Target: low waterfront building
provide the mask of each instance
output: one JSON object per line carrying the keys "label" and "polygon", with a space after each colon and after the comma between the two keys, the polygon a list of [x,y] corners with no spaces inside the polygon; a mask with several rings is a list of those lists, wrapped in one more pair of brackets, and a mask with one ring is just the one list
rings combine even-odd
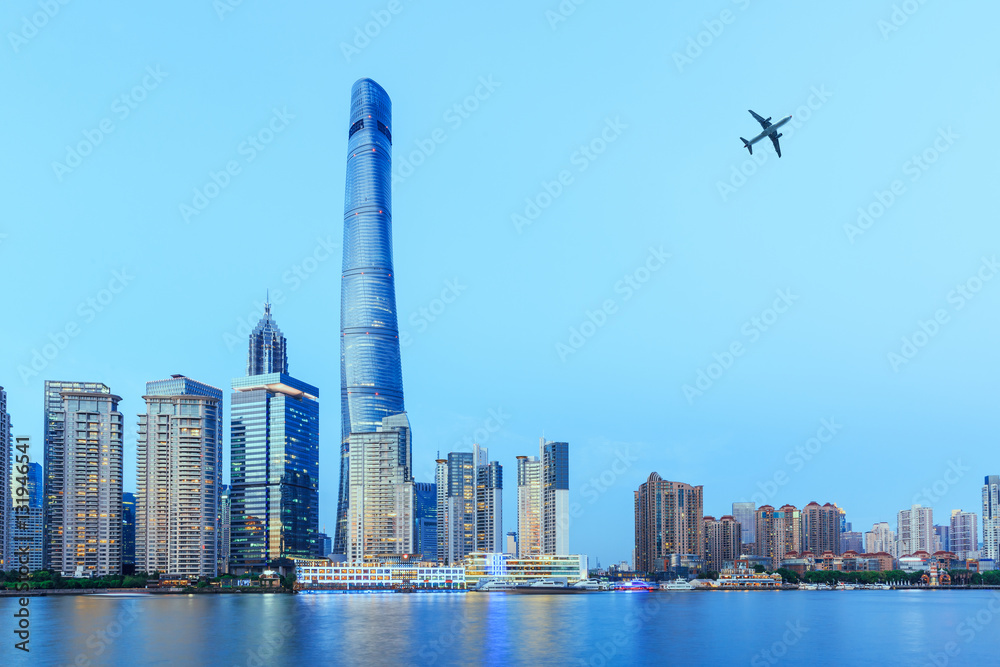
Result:
{"label": "low waterfront building", "polygon": [[770,588],[777,588],[781,586],[783,580],[780,574],[757,573],[749,559],[737,559],[732,568],[726,568],[721,571],[719,578],[716,582],[716,587],[721,588],[749,589]]}
{"label": "low waterfront building", "polygon": [[391,562],[376,562],[373,558],[361,563],[334,562],[327,559],[295,559],[296,589],[310,591],[388,591],[396,589],[435,590],[464,590],[466,586],[465,568],[457,565],[440,566],[434,563],[416,560],[395,559]]}
{"label": "low waterfront building", "polygon": [[544,555],[519,558],[510,554],[474,552],[465,558],[465,578],[469,588],[473,587],[482,579],[496,579],[518,583],[526,583],[540,579],[564,580],[570,585],[588,578],[588,559],[586,555],[575,554],[569,555]]}

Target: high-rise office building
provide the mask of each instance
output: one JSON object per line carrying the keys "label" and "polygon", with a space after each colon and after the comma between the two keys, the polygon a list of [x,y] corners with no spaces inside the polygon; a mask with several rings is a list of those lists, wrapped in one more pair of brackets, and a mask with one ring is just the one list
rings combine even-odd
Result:
{"label": "high-rise office building", "polygon": [[231,485],[227,484],[223,484],[220,497],[219,524],[218,569],[220,575],[229,573],[231,560],[231,510],[232,506],[231,501]]}
{"label": "high-rise office building", "polygon": [[341,304],[341,401],[342,425],[340,479],[334,549],[336,553],[346,553],[350,473],[350,437],[352,433],[374,433],[381,427],[383,418],[405,412],[393,273],[391,178],[392,122],[391,101],[386,91],[373,80],[365,78],[355,82],[352,90],[348,132]]}
{"label": "high-rise office building", "polygon": [[803,523],[803,540],[802,551],[809,551],[818,557],[827,552],[837,555],[841,553],[840,539],[843,511],[830,503],[821,506],[815,501],[805,506],[802,511]]}
{"label": "high-rise office building", "polygon": [[[740,523],[742,539],[745,545],[755,545],[755,530],[756,524],[755,511],[756,507],[754,502],[734,502],[732,505],[732,516]],[[744,550],[746,553],[750,550]]]}
{"label": "high-rise office building", "polygon": [[122,566],[122,509],[123,415],[117,410],[121,397],[112,394],[109,387],[101,383],[46,381],[44,386],[45,406],[44,439],[44,569],[57,571],[68,578],[120,574]]}
{"label": "high-rise office building", "polygon": [[506,534],[506,544],[504,552],[510,555],[517,555],[518,546],[517,548],[518,539],[516,531],[511,531]]}
{"label": "high-rise office building", "polygon": [[950,551],[950,525],[934,525],[934,535],[933,539],[934,551]]}
{"label": "high-rise office building", "polygon": [[957,509],[951,512],[948,550],[954,553],[959,561],[963,564],[967,559],[976,557],[978,546],[977,513],[967,512]]}
{"label": "high-rise office building", "polygon": [[148,573],[158,572],[192,578],[218,576],[219,512],[221,501],[223,453],[222,416],[222,390],[181,375],[173,375],[167,379],[147,382],[145,395],[146,413],[139,415],[137,449],[136,538],[136,569]]}
{"label": "high-rise office building", "polygon": [[569,555],[569,468],[568,443],[547,441],[540,439],[542,470],[541,489],[542,499],[541,522],[542,534],[542,555]]}
{"label": "high-rise office building", "polygon": [[5,389],[0,385],[0,571],[15,569],[11,562],[11,556],[8,552],[12,545],[11,527],[13,526],[14,508],[13,487],[11,481],[12,466],[15,460],[13,456],[11,428],[11,420],[7,408],[7,397]]}
{"label": "high-rise office building", "polygon": [[1000,559],[1000,475],[985,476],[982,491],[982,500],[983,508],[982,512],[983,534],[982,557],[986,559],[990,559],[997,563]]}
{"label": "high-rise office building", "polygon": [[414,484],[411,469],[411,433],[407,416],[403,413],[384,417],[377,431],[350,434],[349,449],[352,463],[349,467],[348,504],[347,557],[349,562],[359,562],[367,555],[398,555],[414,553]]}
{"label": "high-rise office building", "polygon": [[[21,565],[26,565],[29,572],[34,572],[42,569],[43,541],[43,470],[41,464],[34,462],[27,463],[28,472],[24,476],[17,471],[19,466],[15,464],[11,485],[11,495],[14,500],[14,508],[22,508],[12,512],[10,528],[11,537],[8,546],[9,568],[6,563],[4,569],[19,569]],[[21,453],[16,447],[22,445],[27,449],[30,445],[30,438],[26,436],[18,436],[14,439],[15,445],[15,457]],[[27,549],[27,562],[23,563],[18,549]],[[19,494],[18,489],[24,489]]]}
{"label": "high-rise office building", "polygon": [[705,545],[704,554],[706,565],[709,571],[720,572],[724,567],[724,562],[737,560],[742,553],[743,538],[741,525],[733,515],[726,515],[717,520],[711,516],[704,517],[704,533]]}
{"label": "high-rise office building", "polygon": [[122,497],[122,568],[123,574],[134,574],[136,562],[135,556],[136,522],[136,499],[134,494],[129,492],[123,492]]}
{"label": "high-rise office building", "polygon": [[437,488],[436,483],[414,482],[414,520],[415,552],[421,555],[422,560],[433,561],[437,560]]}
{"label": "high-rise office building", "polygon": [[542,462],[536,457],[521,456],[517,456],[517,510],[518,558],[542,555],[541,501],[541,478]]}
{"label": "high-rise office building", "polygon": [[634,494],[635,538],[635,569],[641,572],[655,572],[669,569],[669,555],[705,557],[705,546],[703,504],[703,487],[664,480],[654,471]]}
{"label": "high-rise office building", "polygon": [[271,308],[269,298],[265,303],[263,315],[249,337],[249,347],[246,376],[265,375],[276,373],[288,373],[287,342],[271,315]]}
{"label": "high-rise office building", "polygon": [[319,530],[319,389],[288,374],[287,342],[271,315],[270,304],[266,304],[264,314],[250,336],[247,369],[254,374],[232,379],[231,410],[230,517],[229,561],[233,572],[239,574],[266,570],[272,561],[285,558],[312,558],[320,555]]}
{"label": "high-rise office building", "polygon": [[896,559],[898,546],[895,533],[892,530],[888,522],[878,522],[873,524],[872,531],[865,533],[865,552],[873,554],[876,553],[887,553]]}
{"label": "high-rise office building", "polygon": [[802,536],[804,531],[802,512],[791,505],[785,505],[776,511],[771,505],[764,505],[756,510],[756,555],[770,559],[771,569],[777,569],[787,554],[792,552],[801,553],[803,540]]}
{"label": "high-rise office building", "polygon": [[934,535],[933,512],[932,508],[914,504],[910,509],[900,511],[897,516],[897,557],[909,556],[919,551],[924,551],[930,554],[934,552]]}
{"label": "high-rise office building", "polygon": [[439,498],[444,504],[438,506],[438,537],[443,553],[442,562],[446,564],[457,564],[476,549],[476,457],[474,452],[450,452],[443,467],[443,482],[445,489],[443,497],[439,494]]}
{"label": "high-rise office building", "polygon": [[496,461],[482,463],[476,467],[476,538],[475,551],[486,553],[501,553],[504,549],[502,518],[502,466]]}
{"label": "high-rise office building", "polygon": [[849,531],[840,534],[840,553],[843,554],[849,551],[852,551],[858,554],[864,553],[865,549],[865,542],[863,533],[856,531]]}

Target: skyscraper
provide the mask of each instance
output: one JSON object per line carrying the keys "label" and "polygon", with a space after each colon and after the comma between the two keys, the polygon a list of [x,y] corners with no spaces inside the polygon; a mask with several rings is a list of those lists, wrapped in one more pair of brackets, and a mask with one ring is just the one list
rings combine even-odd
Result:
{"label": "skyscraper", "polygon": [[128,492],[122,492],[122,564],[123,574],[135,574],[135,569],[136,507],[135,494]]}
{"label": "skyscraper", "polygon": [[933,512],[932,508],[926,508],[916,503],[910,509],[899,511],[897,518],[897,558],[911,555],[919,551],[924,551],[930,554],[934,551],[934,535]]}
{"label": "skyscraper", "polygon": [[221,501],[223,456],[222,413],[222,390],[177,374],[168,379],[146,382],[146,413],[139,415],[137,439],[136,564],[137,571],[152,573],[158,572],[193,578],[218,576],[219,512]]}
{"label": "skyscraper", "polygon": [[864,548],[867,553],[887,553],[896,559],[898,547],[895,534],[892,530],[888,522],[878,522],[873,525],[872,531],[865,533],[865,543]]}
{"label": "skyscraper", "polygon": [[351,433],[374,433],[380,428],[383,418],[405,412],[393,273],[391,182],[391,101],[384,89],[370,78],[356,81],[352,89],[348,134],[341,303],[341,401],[342,425],[340,479],[334,549],[337,554],[346,553],[349,486],[351,478],[349,449]]}
{"label": "skyscraper", "polygon": [[726,515],[717,520],[711,516],[704,517],[704,537],[705,543],[704,556],[708,570],[718,572],[722,570],[726,561],[733,561],[739,558],[742,552],[742,546],[743,542],[741,525],[734,516]]}
{"label": "skyscraper", "polygon": [[[43,539],[43,477],[42,466],[35,462],[29,462],[27,475],[14,472],[12,483],[12,496],[15,501],[14,507],[22,508],[13,513],[11,524],[11,539],[8,545],[9,566],[5,563],[5,570],[18,569],[22,564],[26,564],[31,573],[42,569]],[[26,436],[16,436],[15,457],[21,452],[16,447],[22,445],[29,447],[30,438]],[[22,563],[18,548],[27,548],[27,562]],[[16,490],[23,487],[28,495],[18,494]],[[15,563],[15,555],[19,556]]]}
{"label": "skyscraper", "polygon": [[664,480],[654,471],[634,494],[635,542],[634,558],[636,571],[651,572],[665,571],[669,569],[669,556],[705,556],[705,544],[703,506],[703,487]]}
{"label": "skyscraper", "polygon": [[785,505],[776,511],[771,505],[764,505],[756,510],[756,555],[770,559],[772,570],[777,568],[789,552],[802,552],[803,517],[801,511],[791,505]]}
{"label": "skyscraper", "polygon": [[968,558],[973,558],[978,549],[977,514],[973,512],[965,512],[961,510],[952,510],[950,520],[949,543],[949,550],[953,552],[962,565]]}
{"label": "skyscraper", "polygon": [[437,488],[436,483],[414,482],[414,518],[415,552],[421,555],[424,560],[432,561],[437,560]]}
{"label": "skyscraper", "polygon": [[[443,482],[446,490],[442,499],[444,504],[438,506],[438,529],[439,541],[443,549],[443,563],[456,564],[476,550],[476,457],[474,452],[450,452],[447,457],[443,470]],[[440,520],[443,513],[444,523]]]}
{"label": "skyscraper", "polygon": [[376,431],[350,434],[349,449],[353,465],[349,466],[348,504],[347,557],[349,562],[359,562],[367,555],[398,555],[414,553],[414,484],[411,469],[411,433],[407,416],[403,413],[384,417]]}
{"label": "skyscraper", "polygon": [[518,536],[517,545],[518,551],[517,556],[521,558],[540,555],[542,546],[541,537],[541,461],[536,457],[529,457],[522,455],[517,457],[517,532]]}
{"label": "skyscraper", "polygon": [[4,571],[13,569],[8,550],[12,546],[10,530],[13,524],[13,504],[11,476],[13,462],[12,451],[11,421],[7,409],[7,398],[5,389],[0,385],[0,570]]}
{"label": "skyscraper", "polygon": [[802,510],[803,522],[803,540],[802,551],[809,551],[818,557],[827,552],[835,554],[841,554],[840,534],[843,523],[843,511],[829,502],[822,506],[813,500]]}
{"label": "skyscraper", "polygon": [[982,513],[983,531],[983,558],[991,559],[995,562],[1000,561],[1000,475],[985,476],[982,492],[983,509]]}
{"label": "skyscraper", "polygon": [[272,561],[283,558],[310,558],[320,555],[318,498],[319,474],[319,389],[288,374],[287,342],[272,317],[270,304],[266,304],[263,316],[249,337],[247,370],[252,374],[232,379],[231,410],[231,448],[229,506],[229,562],[234,573],[260,572]]}
{"label": "skyscraper", "polygon": [[568,443],[547,441],[541,438],[540,444],[542,467],[541,489],[542,509],[541,513],[542,543],[542,555],[569,555],[569,468]]}
{"label": "skyscraper", "polygon": [[260,320],[250,335],[249,349],[246,375],[250,376],[277,373],[288,373],[288,362],[286,340],[277,326],[271,315],[271,307],[268,299],[265,303],[264,312]]}
{"label": "skyscraper", "polygon": [[501,553],[504,549],[502,518],[502,466],[496,461],[482,463],[476,467],[476,536],[475,551],[487,553]]}
{"label": "skyscraper", "polygon": [[732,516],[740,523],[742,539],[744,544],[751,545],[755,544],[755,527],[756,525],[755,512],[756,507],[754,502],[734,502],[732,505]]}
{"label": "skyscraper", "polygon": [[68,577],[120,574],[122,565],[122,506],[123,416],[118,410],[119,396],[111,394],[110,388],[101,383],[46,381],[44,386],[45,406],[44,441],[44,567]]}

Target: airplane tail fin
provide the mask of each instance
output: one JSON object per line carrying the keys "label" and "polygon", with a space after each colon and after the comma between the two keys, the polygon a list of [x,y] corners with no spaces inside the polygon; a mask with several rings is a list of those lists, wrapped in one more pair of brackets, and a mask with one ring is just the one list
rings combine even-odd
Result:
{"label": "airplane tail fin", "polygon": [[752,145],[744,138],[740,137],[741,141],[743,141],[744,145],[748,150],[751,155],[752,155]]}

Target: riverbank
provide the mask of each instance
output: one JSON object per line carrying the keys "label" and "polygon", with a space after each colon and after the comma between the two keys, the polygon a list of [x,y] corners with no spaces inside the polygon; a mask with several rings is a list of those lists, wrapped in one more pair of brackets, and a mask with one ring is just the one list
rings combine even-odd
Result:
{"label": "riverbank", "polygon": [[105,588],[83,589],[43,589],[39,588],[22,591],[6,590],[0,590],[0,597],[40,597],[60,595],[96,595],[117,596],[187,594],[207,595],[230,594],[292,594],[292,592],[282,589],[257,587],[239,588],[200,588],[173,587],[169,588]]}

